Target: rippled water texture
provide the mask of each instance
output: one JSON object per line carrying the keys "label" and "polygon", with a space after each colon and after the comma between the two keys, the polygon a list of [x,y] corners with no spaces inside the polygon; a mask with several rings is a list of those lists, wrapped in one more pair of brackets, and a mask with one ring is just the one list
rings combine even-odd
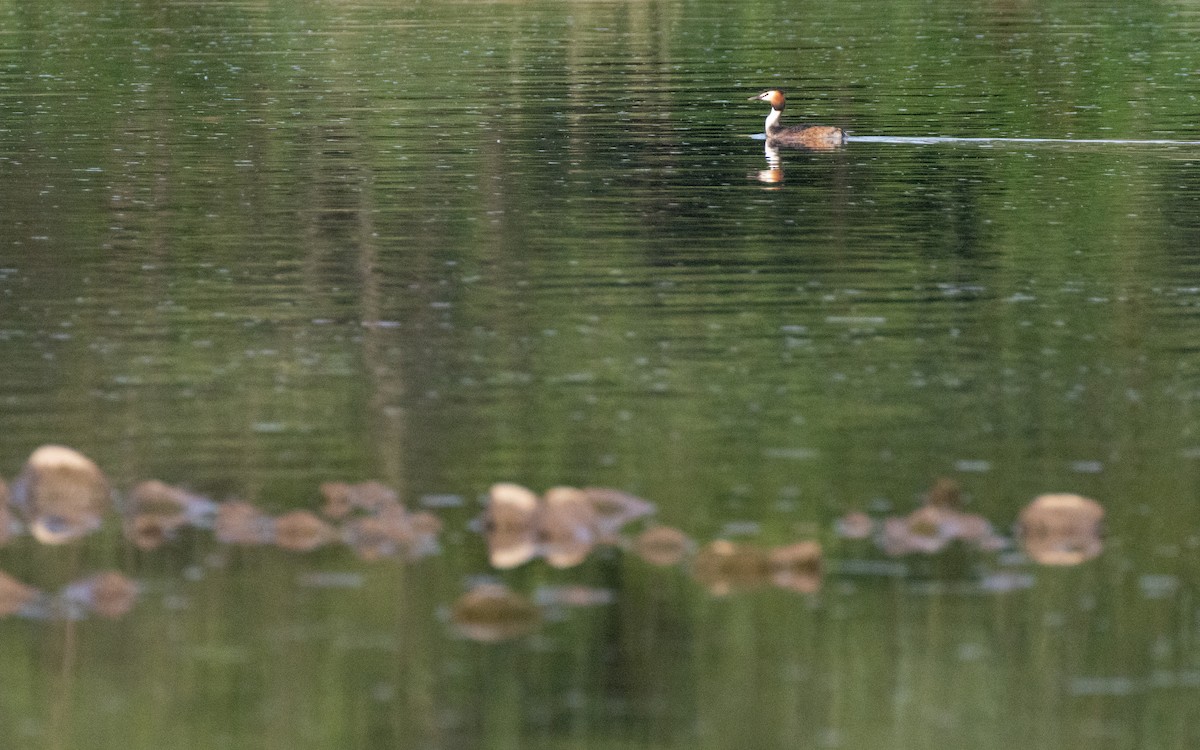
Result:
{"label": "rippled water texture", "polygon": [[[0,3],[0,468],[13,497],[0,518],[0,743],[16,747],[769,747],[1180,748],[1200,746],[1200,557],[1200,199],[1200,17],[1188,3],[815,4],[657,0],[475,3]],[[764,151],[765,104],[746,99],[769,87],[787,90],[786,122],[843,126],[850,140],[837,149]],[[59,473],[28,468],[45,444],[77,449],[105,478],[73,496]],[[639,515],[620,518],[595,495],[643,501]],[[500,484],[512,515],[490,509]]]}

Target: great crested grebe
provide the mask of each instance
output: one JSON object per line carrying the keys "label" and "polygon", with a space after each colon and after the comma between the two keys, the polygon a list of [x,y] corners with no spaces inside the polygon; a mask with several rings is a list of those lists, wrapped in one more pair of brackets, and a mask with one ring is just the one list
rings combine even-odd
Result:
{"label": "great crested grebe", "polygon": [[752,101],[757,100],[768,102],[773,107],[765,122],[765,132],[768,145],[778,147],[795,147],[815,149],[825,149],[839,147],[845,142],[846,134],[841,128],[830,126],[806,126],[784,127],[779,122],[786,103],[785,94],[779,89],[770,89],[748,99]]}

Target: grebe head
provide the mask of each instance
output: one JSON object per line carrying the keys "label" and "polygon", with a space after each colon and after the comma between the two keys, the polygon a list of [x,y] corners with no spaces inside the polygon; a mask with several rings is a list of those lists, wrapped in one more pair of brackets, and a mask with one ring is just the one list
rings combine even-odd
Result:
{"label": "grebe head", "polygon": [[748,99],[752,101],[757,100],[764,101],[770,103],[774,110],[783,110],[785,103],[785,97],[783,91],[776,89],[770,89]]}

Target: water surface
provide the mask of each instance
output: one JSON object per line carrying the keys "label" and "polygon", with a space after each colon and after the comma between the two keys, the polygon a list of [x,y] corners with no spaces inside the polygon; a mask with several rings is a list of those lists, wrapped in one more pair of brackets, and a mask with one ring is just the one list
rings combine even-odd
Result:
{"label": "water surface", "polygon": [[[119,570],[142,587],[136,607],[119,619],[0,619],[0,741],[13,746],[428,747],[601,746],[1183,748],[1200,742],[1197,587],[1200,354],[1200,184],[1195,92],[1198,20],[1188,6],[1156,3],[1126,9],[1091,3],[793,7],[787,3],[660,2],[177,4],[137,7],[0,4],[0,362],[0,473],[10,480],[38,444],[67,443],[97,460],[120,492],[156,477],[218,501],[243,498],[274,514],[320,506],[320,482],[379,480],[444,521],[439,555],[363,561],[343,544],[306,554],[222,544],[202,528],[146,553],[122,538],[116,519],[78,545],[52,549],[21,536],[0,549],[0,569],[50,594],[99,570]],[[495,482],[617,487],[653,501],[657,517],[701,544],[723,537],[763,547],[818,539],[828,563],[818,594],[763,585],[716,598],[682,566],[658,568],[617,547],[564,571],[540,561],[497,572],[474,526],[479,497]],[[1013,549],[895,558],[833,532],[844,513],[907,514],[940,475],[959,481],[969,506],[1005,532],[1035,494],[1063,491],[1093,497],[1107,508],[1104,554],[1077,567],[1041,568]],[[539,604],[540,626],[494,645],[467,640],[449,622],[454,602],[479,580],[500,581]],[[753,138],[767,112],[745,98],[771,85],[789,91],[788,119],[844,125],[853,138],[836,152],[783,152],[774,166]],[[602,592],[592,607],[546,603],[564,585]]]}

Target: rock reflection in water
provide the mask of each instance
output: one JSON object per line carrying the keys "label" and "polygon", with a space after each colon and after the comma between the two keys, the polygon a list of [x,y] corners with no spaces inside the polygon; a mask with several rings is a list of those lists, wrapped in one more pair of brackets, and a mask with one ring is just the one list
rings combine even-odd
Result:
{"label": "rock reflection in water", "polygon": [[554,487],[547,491],[543,500],[526,487],[511,483],[496,483],[489,489],[484,528],[492,566],[501,570],[516,567],[540,555],[553,567],[566,568],[581,564],[598,544],[616,544],[621,530],[629,521],[653,513],[654,506],[646,501],[618,490],[599,488]]}
{"label": "rock reflection in water", "polygon": [[1104,509],[1094,500],[1073,494],[1046,494],[1038,497],[1022,510],[1018,518],[1018,524],[1022,545],[1029,557],[1039,564],[1058,566],[1076,565],[1095,558],[1101,553],[1103,546],[1102,540]]}
{"label": "rock reflection in water", "polygon": [[439,518],[428,512],[409,514],[400,503],[387,503],[378,507],[376,512],[370,515],[352,518],[342,525],[342,539],[361,560],[376,560],[399,554],[410,561],[438,552],[437,537],[443,527]]}
{"label": "rock reflection in water", "polygon": [[537,607],[527,598],[510,590],[504,585],[484,582],[462,595],[453,605],[451,612],[451,621],[455,629],[463,636],[471,640],[484,643],[494,643],[513,639],[533,632],[541,623],[541,614]]}
{"label": "rock reflection in water", "polygon": [[821,587],[822,571],[822,550],[819,543],[812,541],[801,541],[793,544],[772,549],[769,554],[769,563],[772,583],[781,588],[807,594],[815,593]]}
{"label": "rock reflection in water", "polygon": [[31,454],[11,488],[11,502],[24,517],[34,537],[42,543],[51,544],[67,543],[97,530],[112,503],[111,490],[108,480],[95,463],[77,451],[59,445],[44,445]]}
{"label": "rock reflection in water", "polygon": [[[937,554],[956,541],[983,551],[997,551],[1007,546],[1007,541],[995,531],[990,522],[980,515],[963,511],[961,489],[955,480],[940,478],[926,494],[923,506],[904,516],[891,516],[884,519],[876,534],[875,540],[879,548],[888,556],[902,556],[912,554]],[[866,537],[875,527],[873,520],[859,511],[840,518],[836,524],[837,533],[844,538],[857,539]]]}
{"label": "rock reflection in water", "polygon": [[117,619],[128,613],[133,607],[138,597],[139,589],[135,582],[120,573],[113,571],[99,573],[67,586],[61,597],[64,602],[81,607],[106,619]]}
{"label": "rock reflection in water", "polygon": [[125,509],[126,513],[123,525],[124,534],[138,548],[148,552],[173,539],[181,528],[187,525],[209,525],[217,509],[217,504],[208,499],[156,480],[148,480],[138,484],[130,491]]}
{"label": "rock reflection in water", "polygon": [[[332,543],[341,541],[360,559],[373,561],[399,555],[412,560],[439,552],[438,537],[442,529],[442,522],[436,515],[424,511],[411,515],[396,499],[396,493],[379,483],[369,482],[361,484],[327,483],[320,488],[326,499],[325,514],[341,517],[342,522],[338,528],[309,510],[294,510],[274,518],[250,503],[235,500],[218,504],[214,524],[215,538],[222,543],[236,545],[256,545],[271,544],[282,549],[298,552],[311,552]],[[330,501],[334,503],[334,513],[330,513]]]}
{"label": "rock reflection in water", "polygon": [[754,546],[734,543],[727,540],[715,540],[701,548],[693,560],[692,576],[714,596],[725,596],[736,590],[745,590],[764,584],[770,575],[769,555],[766,550]]}
{"label": "rock reflection in water", "polygon": [[500,569],[511,569],[527,562],[537,556],[537,520],[539,500],[531,490],[513,483],[496,483],[489,490],[486,513],[485,530],[491,566]]}
{"label": "rock reflection in water", "polygon": [[388,506],[399,504],[399,496],[394,490],[377,481],[368,481],[354,484],[341,482],[326,482],[321,484],[319,489],[326,502],[322,511],[327,517],[336,520],[342,520],[356,510],[374,514],[379,512]]}
{"label": "rock reflection in water", "polygon": [[[822,547],[818,541],[800,541],[772,548],[718,539],[699,548],[681,529],[651,525],[627,543],[621,534],[630,522],[653,515],[656,506],[627,492],[606,488],[552,487],[541,497],[521,485],[500,482],[489,489],[484,530],[491,566],[511,569],[540,556],[553,568],[577,567],[601,545],[616,545],[659,567],[687,563],[693,579],[716,597],[767,585],[808,595],[820,591],[824,569]],[[212,528],[217,542],[230,545],[272,545],[294,552],[310,552],[339,541],[364,561],[399,556],[411,560],[437,552],[442,519],[427,511],[408,513],[395,491],[378,482],[321,484],[324,518],[309,510],[295,510],[273,517],[251,503],[235,500],[219,503],[153,479],[134,486],[124,504],[123,533],[139,549],[152,550],[175,538],[183,527]],[[108,480],[93,462],[70,448],[43,445],[32,454],[10,490],[0,481],[0,544],[20,531],[21,525],[9,515],[10,506],[23,514],[34,537],[47,544],[73,540],[99,527],[113,500]],[[923,505],[912,512],[876,521],[863,512],[848,513],[835,523],[837,536],[847,539],[872,538],[888,555],[933,554],[955,542],[982,550],[999,550],[1007,544],[986,518],[964,511],[961,488],[951,479],[939,479],[928,491]],[[545,618],[539,607],[563,608],[607,605],[615,601],[617,590],[570,583],[537,586],[534,600],[497,583],[484,583],[463,594],[452,606],[451,622],[464,637],[491,644],[533,632]],[[1037,563],[1072,566],[1100,555],[1103,510],[1096,502],[1074,494],[1041,495],[1022,511],[1018,523],[1025,552]],[[39,618],[121,617],[130,611],[139,596],[136,582],[111,570],[71,583],[54,597],[0,572],[0,615]],[[1001,573],[985,579],[979,590],[998,592],[1031,585],[1031,578]],[[304,585],[328,585],[317,577]]]}
{"label": "rock reflection in water", "polygon": [[401,505],[388,505],[376,514],[349,519],[342,525],[342,540],[360,559],[372,561],[392,556],[405,551],[412,540],[412,532],[406,512]]}
{"label": "rock reflection in water", "polygon": [[802,593],[813,593],[820,589],[822,572],[822,552],[820,544],[814,541],[802,541],[770,549],[722,540],[717,540],[701,548],[693,562],[692,576],[714,596],[724,596],[736,591],[752,589],[769,582],[781,588]]}
{"label": "rock reflection in water", "polygon": [[0,617],[14,615],[31,619],[56,619],[78,620],[94,614],[107,619],[117,619],[131,611],[139,596],[139,588],[135,582],[117,571],[105,571],[68,584],[54,597],[21,582],[4,572],[0,572]]}

